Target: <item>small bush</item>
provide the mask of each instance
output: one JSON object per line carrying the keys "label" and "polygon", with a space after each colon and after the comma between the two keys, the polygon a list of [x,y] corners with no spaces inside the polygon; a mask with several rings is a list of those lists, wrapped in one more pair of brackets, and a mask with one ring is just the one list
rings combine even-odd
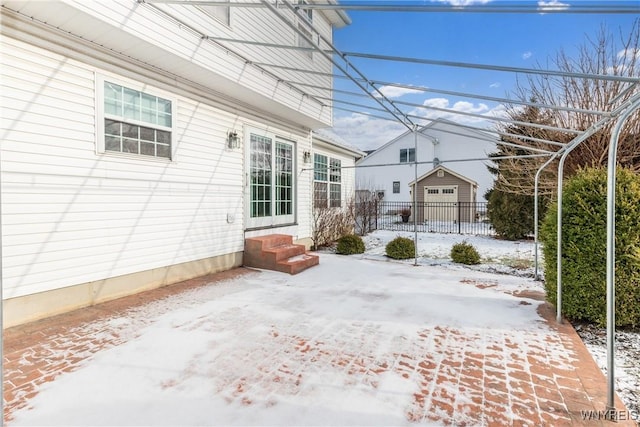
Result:
{"label": "small bush", "polygon": [[360,254],[364,253],[365,249],[365,245],[361,237],[353,234],[349,234],[351,235],[346,235],[340,238],[337,245],[336,253],[341,254],[347,255],[354,254]]}
{"label": "small bush", "polygon": [[386,255],[391,258],[396,259],[407,259],[415,257],[415,249],[413,240],[407,238],[401,237],[397,237],[386,245]]}
{"label": "small bush", "polygon": [[454,262],[463,264],[468,265],[475,265],[480,263],[480,256],[475,247],[469,243],[465,241],[461,242],[462,243],[457,243],[452,247],[450,256]]}

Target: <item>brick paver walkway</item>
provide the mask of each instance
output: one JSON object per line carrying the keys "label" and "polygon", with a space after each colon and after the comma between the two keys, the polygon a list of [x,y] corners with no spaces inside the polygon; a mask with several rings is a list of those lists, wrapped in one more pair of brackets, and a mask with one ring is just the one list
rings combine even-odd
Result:
{"label": "brick paver walkway", "polygon": [[[451,327],[426,327],[415,336],[402,339],[378,336],[374,331],[354,326],[348,331],[326,329],[321,337],[291,334],[272,325],[268,340],[272,341],[266,348],[279,348],[278,354],[267,355],[256,352],[250,354],[230,352],[224,357],[255,368],[243,377],[222,374],[217,378],[219,393],[228,400],[250,405],[256,400],[269,401],[269,395],[301,393],[302,379],[307,373],[299,368],[340,372],[353,384],[376,391],[384,374],[391,372],[420,385],[404,415],[409,422],[431,422],[437,425],[540,426],[636,426],[635,422],[628,420],[615,424],[601,420],[583,420],[583,411],[603,411],[606,401],[606,381],[570,324],[556,325],[552,308],[543,303],[538,311],[555,333],[543,335],[525,332],[518,335],[508,330],[481,330],[470,332]],[[43,383],[53,381],[62,373],[73,371],[96,352],[132,339],[147,320],[142,316],[132,316],[132,322],[96,322],[125,314],[151,301],[156,301],[214,282],[246,274],[262,274],[244,268],[204,277],[7,330],[4,334],[4,419],[10,426],[13,412],[27,406]],[[394,351],[385,355],[374,355],[351,350],[339,340],[346,339],[365,342],[386,338]],[[482,289],[486,284],[465,281]],[[625,409],[619,400],[616,408]],[[163,387],[173,387],[169,380]]]}

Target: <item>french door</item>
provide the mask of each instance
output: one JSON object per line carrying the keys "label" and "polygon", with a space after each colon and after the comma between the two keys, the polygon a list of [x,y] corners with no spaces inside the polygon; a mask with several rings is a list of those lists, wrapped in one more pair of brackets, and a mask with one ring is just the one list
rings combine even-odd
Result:
{"label": "french door", "polygon": [[247,228],[267,227],[293,223],[295,219],[295,179],[294,168],[295,150],[294,143],[282,139],[270,134],[250,131],[248,145],[248,209]]}

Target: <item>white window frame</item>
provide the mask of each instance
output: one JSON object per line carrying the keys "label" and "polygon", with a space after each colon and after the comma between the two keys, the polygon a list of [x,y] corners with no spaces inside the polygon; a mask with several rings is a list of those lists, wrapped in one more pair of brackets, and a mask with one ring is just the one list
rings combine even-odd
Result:
{"label": "white window frame", "polygon": [[[342,166],[342,159],[337,158],[321,153],[314,153],[313,162],[314,166],[313,193],[313,202],[314,208],[340,208],[343,204]],[[316,183],[324,184],[326,187],[324,191],[325,197],[321,200],[324,202],[322,206],[318,206],[319,199],[317,198]],[[326,161],[323,168],[320,171],[316,166],[317,164],[316,159],[317,155],[323,157]],[[339,194],[339,199],[331,196],[333,194]],[[332,191],[332,186],[334,190],[339,187],[339,191]]]}
{"label": "white window frame", "polygon": [[[245,226],[247,230],[265,228],[272,228],[295,224],[296,220],[298,205],[297,182],[296,172],[297,166],[296,159],[298,146],[296,141],[280,136],[275,133],[262,129],[250,127],[246,127],[243,132],[245,136],[245,166],[246,170],[245,213]],[[270,201],[270,211],[269,215],[264,215],[252,216],[251,204],[252,202],[251,161],[252,149],[252,135],[259,138],[261,137],[269,140],[271,146],[270,153],[270,161],[267,169],[271,172],[269,178],[269,198],[264,200]],[[292,180],[290,185],[291,189],[291,213],[278,213],[276,204],[278,203],[277,192],[279,185],[275,176],[277,168],[276,164],[277,160],[277,143],[281,143],[291,147],[292,153],[291,176]],[[253,200],[259,202],[263,200]]]}
{"label": "white window frame", "polygon": [[[95,80],[95,95],[96,153],[100,155],[105,155],[124,156],[142,160],[172,162],[176,160],[176,119],[178,108],[178,104],[177,99],[173,95],[139,82],[134,81],[114,76],[97,74]],[[104,88],[105,82],[111,83],[149,95],[165,99],[171,102],[171,126],[164,126],[155,124],[140,120],[129,119],[122,117],[111,116],[114,120],[138,126],[170,132],[170,157],[146,155],[144,154],[107,150],[105,142],[105,122],[110,116],[105,114],[105,97]]]}

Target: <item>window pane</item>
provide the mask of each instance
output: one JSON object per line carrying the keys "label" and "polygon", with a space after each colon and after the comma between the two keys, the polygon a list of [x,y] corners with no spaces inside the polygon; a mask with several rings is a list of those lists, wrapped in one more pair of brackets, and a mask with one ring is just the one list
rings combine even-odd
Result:
{"label": "window pane", "polygon": [[156,141],[160,143],[166,144],[170,144],[171,142],[171,133],[166,131],[156,130]]}
{"label": "window pane", "polygon": [[159,113],[158,112],[157,124],[167,127],[171,127],[172,123],[171,114]]}
{"label": "window pane", "polygon": [[158,144],[156,147],[157,152],[156,156],[159,157],[170,158],[171,156],[171,152],[170,147],[171,146]]}
{"label": "window pane", "polygon": [[144,109],[155,111],[157,110],[157,97],[155,96],[144,93],[142,93],[141,96],[141,107]]}
{"label": "window pane", "polygon": [[119,117],[122,113],[122,103],[118,101],[113,99],[109,99],[105,98],[104,108],[105,110],[105,114],[114,115],[118,115]]}
{"label": "window pane", "polygon": [[108,135],[116,135],[120,136],[121,134],[121,123],[119,122],[114,121],[110,120],[105,120],[105,134]]}
{"label": "window pane", "polygon": [[172,108],[171,101],[166,99],[161,98],[157,98],[158,107],[158,111],[166,114],[171,115],[172,111]]}
{"label": "window pane", "polygon": [[407,161],[407,150],[405,149],[400,149],[400,153],[399,162],[402,163],[406,163]]}
{"label": "window pane", "polygon": [[124,138],[123,141],[123,146],[122,151],[128,153],[139,153],[138,146],[138,141],[136,140],[128,139]]}
{"label": "window pane", "polygon": [[110,99],[121,102],[122,100],[122,87],[119,85],[105,81],[104,84],[104,95],[105,99]]}
{"label": "window pane", "polygon": [[105,140],[105,149],[109,151],[115,151],[119,152],[122,151],[121,146],[121,138],[117,137],[106,137]]}
{"label": "window pane", "polygon": [[123,123],[122,126],[122,130],[124,138],[125,137],[134,139],[138,139],[138,131],[139,127],[135,125],[132,125]]}
{"label": "window pane", "polygon": [[141,142],[140,145],[140,154],[146,155],[155,156],[155,149],[156,145],[152,143]]}
{"label": "window pane", "polygon": [[155,130],[150,128],[145,127],[141,127],[139,128],[140,132],[140,139],[143,140],[153,142],[155,141]]}
{"label": "window pane", "polygon": [[150,110],[142,108],[141,113],[141,121],[147,122],[148,123],[157,124],[158,120],[157,118],[157,114],[155,110]]}

